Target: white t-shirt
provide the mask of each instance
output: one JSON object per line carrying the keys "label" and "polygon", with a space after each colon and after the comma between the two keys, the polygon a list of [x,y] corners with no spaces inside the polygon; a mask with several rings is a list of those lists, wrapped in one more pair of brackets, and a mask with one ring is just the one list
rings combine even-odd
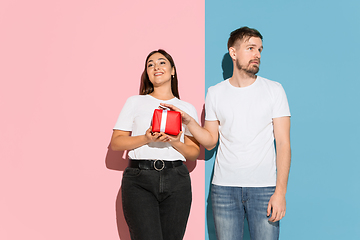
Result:
{"label": "white t-shirt", "polygon": [[207,93],[205,106],[206,114],[205,121],[219,121],[219,145],[214,168],[214,174],[212,183],[216,185],[246,187],[263,187],[276,185],[276,160],[272,119],[285,116],[290,116],[288,103],[285,92],[281,84],[258,76],[254,83],[250,86],[241,88],[232,86],[228,79],[217,84],[209,88]]}
{"label": "white t-shirt", "polygon": [[[189,103],[183,101],[176,98],[171,99],[166,101],[157,99],[149,95],[137,95],[128,98],[122,109],[114,128],[115,130],[132,131],[131,136],[135,136],[144,135],[146,131],[151,125],[153,113],[160,105],[160,103],[167,103],[175,106],[187,113],[197,121],[198,121],[197,113],[195,107]],[[160,142],[153,142],[131,150],[128,154],[130,159],[159,159],[172,161],[175,160],[185,160],[184,156],[181,154],[168,143]],[[183,123],[182,128],[183,133],[179,141],[184,142],[184,134],[192,137],[192,135]]]}

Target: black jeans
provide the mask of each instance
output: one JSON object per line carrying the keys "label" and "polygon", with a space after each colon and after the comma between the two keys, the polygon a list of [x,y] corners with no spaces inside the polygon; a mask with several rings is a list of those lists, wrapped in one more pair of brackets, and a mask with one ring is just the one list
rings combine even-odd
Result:
{"label": "black jeans", "polygon": [[179,240],[183,239],[190,210],[192,198],[190,177],[186,165],[182,165],[174,168],[165,169],[161,171],[151,170],[141,170],[137,168],[126,168],[123,175],[122,182],[122,192],[123,210],[126,222],[127,222],[132,240]]}

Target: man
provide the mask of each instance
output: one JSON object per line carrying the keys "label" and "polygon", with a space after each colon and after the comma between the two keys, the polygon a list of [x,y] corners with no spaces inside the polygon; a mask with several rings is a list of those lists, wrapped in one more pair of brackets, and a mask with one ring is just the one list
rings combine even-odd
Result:
{"label": "man", "polygon": [[[247,217],[251,240],[279,239],[279,220],[285,216],[286,206],[285,197],[290,166],[291,153],[290,146],[290,113],[285,92],[280,84],[255,75],[259,70],[262,49],[262,36],[257,30],[246,27],[242,27],[232,32],[228,41],[229,54],[232,59],[234,68],[232,77],[208,89],[205,106],[206,115],[204,128],[200,127],[193,118],[182,112],[183,121],[197,140],[208,150],[214,148],[219,140],[219,146],[215,163],[211,190],[211,194],[216,233],[219,240],[234,240],[242,239],[244,219]],[[181,110],[168,105],[164,105],[176,110]],[[274,139],[276,143],[276,154],[275,152]]]}

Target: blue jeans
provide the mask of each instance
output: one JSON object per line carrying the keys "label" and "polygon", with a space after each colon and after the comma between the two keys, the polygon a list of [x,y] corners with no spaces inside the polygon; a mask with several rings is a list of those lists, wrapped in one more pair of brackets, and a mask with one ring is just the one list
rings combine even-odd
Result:
{"label": "blue jeans", "polygon": [[127,222],[132,240],[179,240],[183,239],[189,214],[192,199],[191,184],[188,170],[185,164],[174,168],[165,169],[161,171],[151,170],[141,170],[137,168],[126,168],[123,175],[121,189],[122,193],[123,209],[126,222]]}
{"label": "blue jeans", "polygon": [[267,209],[268,203],[275,190],[275,187],[236,187],[220,186],[212,184],[211,189],[211,193],[213,212],[217,237],[218,240],[243,240],[244,220],[246,216],[248,223],[251,240],[275,240],[279,239],[279,222],[268,222]]}

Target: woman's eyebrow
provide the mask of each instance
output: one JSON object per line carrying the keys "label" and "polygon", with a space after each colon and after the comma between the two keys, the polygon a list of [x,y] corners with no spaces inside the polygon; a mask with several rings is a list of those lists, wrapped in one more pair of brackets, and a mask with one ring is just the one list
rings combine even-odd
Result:
{"label": "woman's eyebrow", "polygon": [[[165,60],[167,59],[161,58],[160,58],[156,61],[161,60]],[[151,62],[153,62],[153,60],[149,60],[148,63]]]}

